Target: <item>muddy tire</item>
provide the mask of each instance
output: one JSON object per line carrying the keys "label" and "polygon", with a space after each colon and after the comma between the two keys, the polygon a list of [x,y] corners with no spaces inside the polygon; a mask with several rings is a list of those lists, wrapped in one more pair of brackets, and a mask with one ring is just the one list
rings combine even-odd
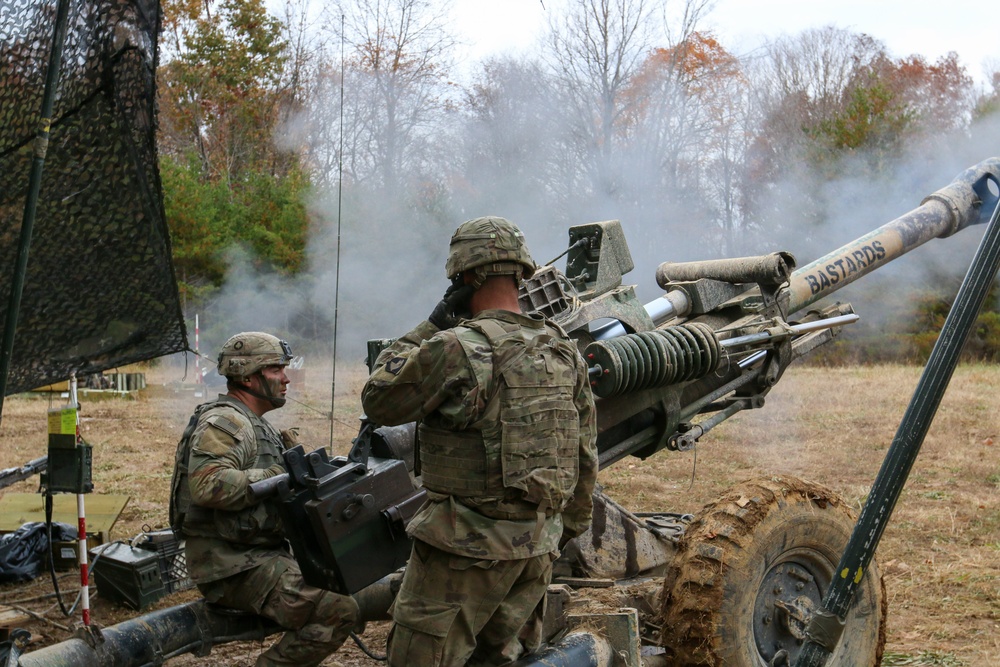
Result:
{"label": "muddy tire", "polygon": [[[687,531],[665,579],[661,610],[663,623],[662,641],[672,665],[679,667],[702,665],[737,667],[767,667],[775,653],[784,648],[793,664],[801,649],[804,611],[819,607],[856,522],[840,497],[822,486],[789,477],[776,477],[740,483],[717,501],[706,506]],[[846,630],[827,664],[860,667],[879,666],[885,642],[886,603],[881,575],[873,561],[857,593],[848,616]]]}

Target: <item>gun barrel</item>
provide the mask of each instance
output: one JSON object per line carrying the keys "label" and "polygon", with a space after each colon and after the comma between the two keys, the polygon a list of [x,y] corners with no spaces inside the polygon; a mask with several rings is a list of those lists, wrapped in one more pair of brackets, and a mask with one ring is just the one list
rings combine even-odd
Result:
{"label": "gun barrel", "polygon": [[951,184],[926,198],[919,207],[900,217],[793,272],[789,284],[790,299],[788,313],[795,312],[836,291],[934,238],[949,236],[968,226],[987,222],[985,215],[992,208],[982,206],[984,200],[995,200],[996,195],[990,192],[990,181],[995,188],[1000,181],[1000,158],[991,158],[959,174]]}
{"label": "gun barrel", "polygon": [[282,473],[250,484],[248,491],[250,497],[255,503],[271,497],[278,495],[282,484],[286,484],[289,477],[288,473]]}
{"label": "gun barrel", "polygon": [[[663,295],[644,305],[644,308],[654,325],[657,326],[676,316],[687,314],[690,305],[687,296],[683,291],[674,291]],[[590,333],[593,340],[606,340],[624,335],[628,333],[624,326],[617,319],[593,329]]]}

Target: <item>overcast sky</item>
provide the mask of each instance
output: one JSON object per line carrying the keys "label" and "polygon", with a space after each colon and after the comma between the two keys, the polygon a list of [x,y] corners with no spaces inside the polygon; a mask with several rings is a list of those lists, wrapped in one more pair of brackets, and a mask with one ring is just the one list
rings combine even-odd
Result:
{"label": "overcast sky", "polygon": [[[954,50],[971,76],[981,82],[984,61],[1000,61],[1000,41],[994,18],[996,13],[989,3],[970,0],[951,0],[945,3],[922,3],[911,0],[830,0],[826,2],[809,2],[802,0],[717,0],[714,8],[702,23],[703,28],[713,28],[724,46],[739,55],[752,51],[761,41],[785,34],[795,35],[806,29],[831,25],[868,34],[882,41],[896,58],[918,53],[931,62]],[[529,50],[538,38],[547,12],[566,4],[570,0],[454,0],[454,16],[461,35],[468,43],[469,59],[474,60],[507,50],[517,53]],[[680,7],[683,0],[671,0],[672,6]]]}

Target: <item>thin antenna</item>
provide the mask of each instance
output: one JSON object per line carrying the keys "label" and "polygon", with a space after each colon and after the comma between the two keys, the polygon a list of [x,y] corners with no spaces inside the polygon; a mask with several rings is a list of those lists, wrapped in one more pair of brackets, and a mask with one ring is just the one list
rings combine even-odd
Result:
{"label": "thin antenna", "polygon": [[339,308],[339,280],[341,237],[342,194],[343,172],[343,157],[344,135],[343,131],[344,121],[344,83],[345,77],[344,36],[345,17],[342,13],[341,20],[341,71],[340,94],[339,142],[338,153],[338,195],[337,218],[337,244],[335,264],[335,295],[333,325],[332,359],[331,396],[330,423],[330,451],[333,453],[335,413],[336,373],[336,356],[337,328]]}

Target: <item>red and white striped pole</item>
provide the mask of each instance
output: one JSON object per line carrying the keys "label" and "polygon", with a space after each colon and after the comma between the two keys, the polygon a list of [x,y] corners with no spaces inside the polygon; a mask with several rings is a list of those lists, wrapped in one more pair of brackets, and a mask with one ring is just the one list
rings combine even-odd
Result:
{"label": "red and white striped pole", "polygon": [[[82,621],[85,627],[90,627],[89,575],[84,493],[77,493],[78,535],[78,561],[80,566]],[[74,406],[76,414],[76,445],[81,446],[83,441],[80,430],[80,421],[77,378],[74,372],[70,379],[70,402]]]}
{"label": "red and white striped pole", "polygon": [[85,626],[89,627],[91,623],[90,618],[89,585],[89,570],[87,550],[87,540],[84,501],[84,494],[77,494],[78,528],[78,545],[81,582],[81,595],[82,621]]}

